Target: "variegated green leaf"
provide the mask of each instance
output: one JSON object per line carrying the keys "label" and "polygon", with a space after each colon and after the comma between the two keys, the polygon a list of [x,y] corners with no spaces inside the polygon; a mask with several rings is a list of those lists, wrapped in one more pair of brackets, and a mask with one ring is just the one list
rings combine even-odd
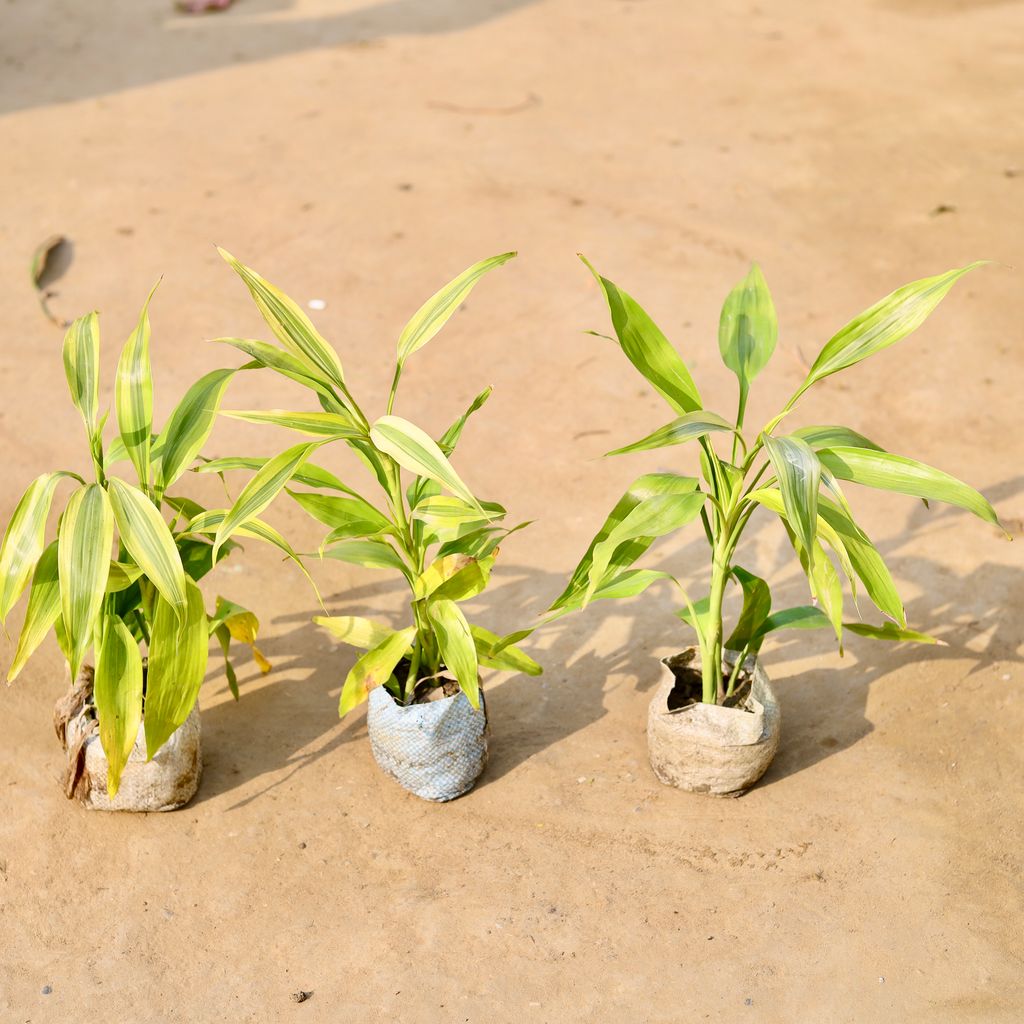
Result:
{"label": "variegated green leaf", "polygon": [[452,423],[438,442],[439,446],[446,456],[450,456],[458,444],[468,419],[476,412],[480,410],[489,398],[492,392],[492,387],[488,386],[474,398],[467,410]]}
{"label": "variegated green leaf", "polygon": [[396,527],[388,518],[363,499],[355,497],[346,497],[298,492],[286,488],[288,494],[314,519],[332,528],[332,537],[337,539],[365,537],[384,533],[395,532]]}
{"label": "variegated green leaf", "polygon": [[119,788],[121,777],[137,738],[142,717],[143,693],[143,666],[138,644],[120,617],[108,613],[104,618],[101,642],[98,647],[93,692],[99,724],[100,741],[108,763],[107,790],[110,799],[115,796]]}
{"label": "variegated green leaf", "polygon": [[411,318],[401,332],[398,343],[398,362],[401,367],[409,356],[429,342],[439,331],[464,301],[481,278],[491,270],[504,264],[516,256],[516,252],[508,252],[481,261],[468,268],[429,298]]}
{"label": "variegated green leaf", "polygon": [[[298,471],[293,475],[292,480],[297,483],[316,488],[326,488],[354,495],[355,493],[333,474],[319,466],[306,461]],[[197,473],[213,473],[222,474],[229,471],[242,469],[255,471],[264,467],[270,458],[265,457],[242,457],[232,456],[212,460],[201,464],[193,470]]]}
{"label": "variegated green leaf", "polygon": [[742,425],[750,384],[771,358],[776,345],[778,329],[774,304],[760,268],[755,263],[746,277],[730,292],[722,308],[719,327],[719,347],[724,364],[736,374],[739,383],[740,397],[737,424]]}
{"label": "variegated green leaf", "polygon": [[294,301],[251,269],[245,266],[223,249],[218,249],[221,255],[243,280],[265,320],[280,342],[312,370],[314,378],[344,388],[345,381],[341,362],[335,350],[322,338],[306,315]]}
{"label": "variegated green leaf", "polygon": [[74,321],[66,333],[63,348],[63,359],[67,381],[73,402],[81,415],[91,442],[97,435],[99,398],[99,329],[97,313],[92,312]]}
{"label": "variegated green leaf", "polygon": [[107,594],[119,593],[131,587],[143,574],[142,568],[138,565],[112,560],[110,564],[106,589]]}
{"label": "variegated green leaf", "polygon": [[409,654],[411,645],[416,635],[416,627],[412,626],[400,631],[390,633],[388,637],[357,660],[345,680],[339,702],[339,716],[343,717],[354,708],[366,700],[370,689],[387,683],[399,662]]}
{"label": "variegated green leaf", "polygon": [[224,369],[213,371],[205,375],[192,385],[173,412],[157,441],[153,453],[154,460],[159,457],[157,477],[161,493],[167,490],[192,463],[199,454],[213,429],[220,402],[229,381],[236,371]]}
{"label": "variegated green leaf", "polygon": [[56,486],[66,473],[57,472],[42,474],[31,483],[16,506],[6,530],[0,551],[0,622],[4,622],[26,587],[45,545],[45,530]]}
{"label": "variegated green leaf", "polygon": [[767,581],[735,565],[732,570],[732,575],[742,587],[744,600],[740,617],[732,633],[724,644],[726,650],[741,651],[749,644],[752,648],[751,653],[757,653],[753,646],[760,630],[770,613],[772,604],[770,590]]}
{"label": "variegated green leaf", "polygon": [[838,447],[848,447],[863,448],[883,452],[882,448],[858,432],[846,427],[834,425],[818,425],[801,428],[793,431],[793,435],[807,442],[815,453],[825,448]]}
{"label": "variegated green leaf", "polygon": [[539,664],[517,647],[511,644],[502,647],[495,654],[495,650],[501,643],[501,639],[496,634],[478,626],[470,625],[470,631],[476,648],[478,661],[481,666],[501,671],[513,671],[536,677],[544,672]]}
{"label": "variegated green leaf", "polygon": [[141,485],[148,490],[152,481],[150,457],[153,409],[153,385],[149,346],[151,334],[148,309],[157,285],[150,292],[142,309],[138,323],[126,342],[119,358],[115,383],[115,406],[120,438],[136,470]]}
{"label": "variegated green leaf", "polygon": [[8,682],[13,682],[29,658],[39,646],[61,614],[61,602],[58,569],[58,542],[54,541],[46,547],[36,564],[25,617],[15,656],[7,676]]}
{"label": "variegated green leaf", "polygon": [[474,640],[465,617],[454,601],[434,597],[427,604],[428,617],[434,629],[444,666],[455,675],[460,687],[474,708],[480,708],[478,662]]}
{"label": "variegated green leaf", "polygon": [[244,487],[217,531],[214,543],[214,557],[222,544],[240,527],[267,508],[285,485],[321,442],[309,442],[294,446],[268,460]]}
{"label": "variegated green leaf", "polygon": [[[579,607],[590,580],[595,548],[607,539],[613,530],[640,504],[652,497],[664,494],[687,494],[695,492],[700,484],[696,478],[667,473],[645,474],[637,479],[617,503],[590,544],[585,554],[575,569],[566,588],[551,606],[551,612],[570,606]],[[636,539],[621,547],[615,560],[624,567],[633,563],[649,549],[655,537]],[[591,600],[596,599],[597,590],[591,596]]]}
{"label": "variegated green leaf", "polygon": [[992,506],[980,493],[951,475],[911,459],[885,452],[849,447],[833,447],[822,450],[819,455],[822,465],[826,467],[838,478],[874,488],[883,489],[929,500],[941,501],[964,509],[998,527],[998,518]]}
{"label": "variegated green leaf", "polygon": [[384,540],[368,539],[364,540],[345,540],[323,549],[323,557],[371,568],[387,568],[399,570],[411,583],[413,579],[411,571],[393,547]]}
{"label": "variegated green leaf", "polygon": [[[607,537],[595,545],[583,602],[584,608],[611,570],[615,574],[632,564],[625,559],[632,557],[631,543],[638,540],[647,542],[675,531],[698,517],[705,500],[704,492],[696,491],[682,494],[661,494],[652,496],[637,504],[609,533]],[[624,545],[626,549],[624,557],[620,550]]]}
{"label": "variegated green leaf", "polygon": [[699,410],[680,417],[638,441],[623,447],[607,452],[609,456],[662,448],[679,444],[716,432],[733,432],[733,426],[721,417],[711,411]]}
{"label": "variegated green leaf", "polygon": [[391,636],[395,631],[384,625],[363,617],[351,616],[316,616],[312,621],[326,630],[337,641],[365,650],[370,650],[377,647]]}
{"label": "variegated green leaf", "polygon": [[633,298],[597,272],[581,254],[581,259],[601,286],[609,307],[614,330],[619,344],[628,359],[679,415],[701,409],[702,404],[698,390],[684,362],[654,322]]}
{"label": "variegated green leaf", "polygon": [[805,551],[813,555],[815,538],[817,533],[817,510],[821,468],[818,457],[804,440],[790,436],[777,438],[764,433],[763,438],[766,450],[777,478],[788,518]]}
{"label": "variegated green leaf", "polygon": [[230,418],[253,423],[265,423],[284,427],[311,436],[318,436],[333,439],[355,438],[366,436],[346,414],[331,412],[311,412],[276,410],[261,411],[257,410],[233,411],[225,411],[220,414]]}
{"label": "variegated green leaf", "polygon": [[981,261],[945,273],[913,282],[898,289],[849,322],[822,349],[796,395],[801,394],[817,381],[852,365],[904,339],[921,325],[958,280],[964,275],[982,265]]}
{"label": "variegated green leaf", "polygon": [[474,507],[479,508],[479,502],[457,474],[437,444],[421,429],[408,421],[396,416],[383,416],[374,423],[371,430],[371,439],[375,447],[392,458],[402,467],[418,476],[423,476],[433,480]]}
{"label": "variegated green leaf", "polygon": [[186,577],[179,553],[170,530],[156,506],[138,489],[116,478],[111,478],[108,483],[109,495],[121,542],[134,560],[143,570],[150,581],[180,616],[186,607]]}
{"label": "variegated green leaf", "polygon": [[303,385],[315,391],[326,399],[334,401],[336,396],[332,386],[322,382],[304,360],[269,343],[256,340],[224,337],[213,339],[216,343],[226,344],[252,357],[255,362]]}
{"label": "variegated green leaf", "polygon": [[88,484],[75,491],[69,500],[60,524],[58,539],[58,565],[63,622],[68,635],[71,655],[69,659],[72,678],[76,678],[85,654],[93,639],[93,630],[104,597],[109,569],[114,528],[114,517],[106,491],[99,484]]}
{"label": "variegated green leaf", "polygon": [[207,667],[209,648],[209,630],[201,593],[195,583],[186,578],[186,606],[180,625],[174,608],[158,594],[155,600],[148,665],[144,723],[147,748],[147,760],[151,760],[169,738],[187,718],[195,704]]}

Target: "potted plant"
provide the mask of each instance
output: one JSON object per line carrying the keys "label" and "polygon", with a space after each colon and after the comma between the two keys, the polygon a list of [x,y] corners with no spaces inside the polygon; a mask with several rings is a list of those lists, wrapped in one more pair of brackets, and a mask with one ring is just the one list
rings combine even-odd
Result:
{"label": "potted plant", "polygon": [[[153,389],[149,349],[151,293],[120,355],[113,394],[118,435],[106,443],[99,391],[100,326],[95,312],[74,321],[64,339],[63,359],[71,397],[84,422],[90,455],[92,481],[69,469],[45,473],[31,483],[13,513],[0,548],[0,619],[4,622],[24,591],[30,589],[22,631],[7,681],[13,681],[50,630],[55,633],[70,670],[71,688],[55,709],[55,726],[68,755],[65,791],[95,809],[148,811],[169,810],[185,804],[196,792],[201,772],[200,725],[196,699],[206,671],[210,635],[216,636],[224,652],[229,685],[237,699],[236,678],[227,657],[232,637],[249,643],[263,671],[270,667],[255,646],[258,623],[250,611],[218,597],[215,612],[207,615],[197,583],[213,566],[213,543],[177,525],[200,514],[203,508],[187,498],[166,493],[198,455],[213,425],[219,400],[233,371],[218,369],[191,386],[158,435],[152,431]],[[73,485],[51,542],[46,544],[47,524],[58,487],[65,481]],[[137,484],[113,474],[113,466],[128,460],[134,468]]]}
{"label": "potted plant", "polygon": [[[587,265],[605,294],[617,342],[631,362],[672,408],[675,418],[646,437],[608,453],[614,455],[695,443],[703,479],[663,471],[640,477],[616,504],[552,608],[556,615],[586,606],[592,600],[635,596],[669,573],[632,567],[656,540],[700,518],[710,551],[710,593],[693,601],[680,586],[685,607],[677,614],[696,634],[697,646],[664,659],[662,681],[649,705],[648,738],[651,763],[661,782],[698,792],[733,795],[751,786],[764,773],[778,745],[781,712],[759,657],[763,641],[776,630],[832,628],[842,653],[843,632],[892,641],[935,642],[930,636],[907,629],[903,606],[885,562],[855,519],[840,482],[848,482],[956,505],[998,526],[995,510],[979,492],[937,469],[892,453],[843,425],[807,426],[783,434],[779,429],[802,395],[816,383],[904,339],[922,323],[958,279],[978,264],[905,285],[852,320],[826,343],[805,378],[778,415],[755,434],[743,431],[749,386],[770,359],[777,341],[777,321],[770,293],[757,265],[727,296],[719,323],[719,348],[724,363],[739,379],[737,415],[730,420],[707,409],[684,361],[636,300]],[[736,563],[737,546],[752,515],[762,506],[780,518],[809,583],[813,604],[773,612],[769,584]],[[882,626],[843,620],[842,572],[856,595],[857,583],[887,620]],[[742,610],[728,633],[723,624],[723,599],[731,582],[742,589]]]}
{"label": "potted plant", "polygon": [[[479,500],[449,462],[469,417],[484,405],[492,389],[483,390],[437,441],[415,424],[392,413],[405,362],[436,335],[483,275],[515,256],[510,252],[475,264],[431,297],[408,322],[398,340],[397,362],[385,413],[371,422],[352,394],[336,351],[322,338],[297,303],[224,251],[222,255],[241,277],[280,345],[238,338],[217,339],[246,353],[255,365],[273,370],[312,391],[321,408],[316,411],[225,411],[223,415],[250,422],[274,424],[313,437],[267,460],[228,458],[200,465],[199,472],[256,469],[231,507],[202,517],[192,528],[208,529],[215,518],[214,551],[262,512],[283,489],[328,531],[320,548],[321,557],[397,572],[410,588],[410,622],[398,630],[360,616],[318,616],[314,620],[338,640],[364,651],[345,678],[338,707],[341,716],[368,700],[367,725],[374,759],[409,791],[428,800],[448,801],[469,790],[483,769],[487,753],[487,714],[479,677],[480,667],[540,674],[540,666],[512,644],[525,633],[502,637],[468,622],[460,605],[486,588],[502,540],[515,530],[501,526],[507,511],[498,504]],[[320,448],[339,441],[370,471],[383,497],[376,504],[309,458]]]}

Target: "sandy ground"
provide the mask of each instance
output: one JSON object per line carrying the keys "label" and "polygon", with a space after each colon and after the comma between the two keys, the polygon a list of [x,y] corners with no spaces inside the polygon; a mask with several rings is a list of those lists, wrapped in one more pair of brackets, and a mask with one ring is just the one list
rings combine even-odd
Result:
{"label": "sandy ground", "polygon": [[[968,279],[915,339],[808,394],[799,422],[846,422],[891,448],[942,466],[983,488],[1019,536],[1023,513],[1021,212],[1024,201],[1024,13],[1019,2],[888,0],[835,4],[613,0],[241,0],[226,15],[176,18],[165,0],[7,0],[0,10],[0,261],[4,315],[0,373],[3,518],[34,474],[86,456],[63,383],[59,331],[41,316],[26,278],[30,251],[51,231],[73,238],[74,258],[53,305],[62,314],[102,309],[108,372],[152,281],[166,275],[152,312],[160,418],[194,377],[228,357],[206,337],[265,334],[241,287],[211,248],[222,243],[299,298],[327,301],[316,321],[339,348],[365,406],[382,407],[398,329],[426,294],[474,260],[515,246],[521,259],[491,276],[445,334],[411,364],[399,410],[437,431],[487,382],[496,395],[465,436],[457,467],[479,493],[538,523],[507,544],[497,586],[474,608],[479,622],[512,629],[543,608],[624,485],[646,468],[690,466],[686,449],[603,463],[596,455],[662,424],[667,413],[614,348],[580,331],[607,326],[599,295],[573,253],[582,251],[649,306],[723,413],[734,404],[734,381],[717,360],[718,303],[754,257],[762,262],[781,314],[781,345],[752,402],[751,422],[776,410],[833,329],[899,283],[983,256],[998,262]],[[307,623],[315,608],[300,576],[254,546],[209,585],[256,608],[277,670],[265,680],[245,658],[238,706],[215,670],[203,691],[206,773],[198,800],[179,814],[143,817],[91,815],[64,801],[49,710],[65,684],[52,641],[0,703],[0,1017],[5,1022],[691,1022],[1015,1022],[1024,1019],[1022,845],[1024,549],[968,515],[860,492],[853,502],[902,583],[912,623],[948,640],[946,649],[904,649],[851,640],[844,660],[817,634],[770,645],[766,659],[784,704],[784,747],[762,785],[739,801],[713,801],[662,788],[647,768],[643,721],[659,658],[685,642],[665,591],[591,612],[536,640],[546,677],[492,679],[493,760],[475,792],[447,807],[416,801],[374,768],[361,713],[339,724],[336,694],[352,659]],[[317,571],[332,610],[399,617],[402,591],[376,574],[336,564]],[[781,531],[767,521],[752,532],[743,560],[780,580],[778,604],[805,596]],[[226,420],[212,438],[212,452],[269,452],[283,437]],[[232,387],[227,406],[288,406],[303,396],[254,375]],[[698,581],[705,556],[696,530],[653,560]],[[290,507],[269,516],[308,546],[317,534]]]}

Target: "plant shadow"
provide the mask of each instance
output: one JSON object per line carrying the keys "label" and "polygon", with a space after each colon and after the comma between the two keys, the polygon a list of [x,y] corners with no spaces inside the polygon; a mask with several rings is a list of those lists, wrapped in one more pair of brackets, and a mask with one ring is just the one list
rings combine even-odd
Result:
{"label": "plant shadow", "polygon": [[[960,576],[939,561],[908,555],[906,571],[896,573],[920,586],[922,593],[906,604],[910,627],[961,619],[941,633],[946,646],[894,644],[848,636],[849,656],[836,666],[819,665],[773,681],[783,707],[784,741],[761,785],[771,785],[855,744],[874,729],[865,712],[871,685],[916,661],[935,665],[936,676],[969,659],[968,676],[997,662],[1023,661],[1018,608],[1024,607],[1024,573],[1014,567],[986,561]],[[656,652],[687,647],[692,639],[673,614],[681,602],[669,590],[653,588],[646,596],[628,601],[601,601],[543,627],[524,646],[546,669],[543,676],[484,673],[492,731],[491,758],[478,786],[493,784],[539,753],[604,717],[609,686],[632,685],[639,694],[652,689],[659,679]],[[311,621],[313,609],[275,619],[286,630],[263,645],[275,671],[260,687],[244,684],[241,702],[223,701],[203,711],[209,756],[199,800],[215,798],[265,777],[271,781],[231,806],[242,807],[353,741],[365,741],[365,712],[360,709],[339,723],[336,704],[341,685],[359,652],[338,644]],[[493,586],[465,606],[469,619],[501,634],[536,621],[565,584],[566,575],[516,564],[497,565]],[[359,614],[397,625],[404,620],[405,583],[392,579],[360,585],[331,595],[326,603],[332,614]],[[806,583],[780,530],[777,545],[751,569],[775,580],[776,607],[807,603]],[[966,521],[956,510],[915,508],[902,529],[875,544],[887,561],[901,557],[904,546],[924,530],[961,529]],[[826,655],[834,649],[834,637],[798,632],[778,635],[766,653],[769,664]],[[667,543],[652,561],[662,568],[704,564],[707,545],[701,536],[676,546]],[[992,489],[996,503],[1024,491],[1024,476]],[[752,520],[745,540],[754,542],[775,525],[767,515]]]}
{"label": "plant shadow", "polygon": [[[171,0],[108,0],[103,4],[82,7],[66,25],[54,24],[44,5],[7,5],[5,39],[11,59],[0,65],[0,113],[107,94],[204,72],[227,65],[267,60],[291,54],[349,46],[372,46],[396,36],[430,36],[470,29],[539,0],[377,0],[330,15],[278,17],[295,6],[293,0],[239,0],[224,12],[197,16],[176,13]],[[60,74],[53,74],[52,61],[30,60],[22,56],[39,52],[43,38],[51,54],[68,56],[60,65]],[[125,47],[124,39],[133,39],[132,47]]]}

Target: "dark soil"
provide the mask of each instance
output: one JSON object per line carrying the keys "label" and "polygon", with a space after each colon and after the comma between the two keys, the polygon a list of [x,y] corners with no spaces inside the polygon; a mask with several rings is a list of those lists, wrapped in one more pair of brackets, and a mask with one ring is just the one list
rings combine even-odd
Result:
{"label": "dark soil", "polygon": [[[697,654],[696,649],[691,648],[665,659],[665,663],[673,673],[676,681],[668,696],[667,702],[669,711],[676,711],[701,701],[703,689],[701,672],[694,664]],[[735,690],[732,695],[718,702],[723,706],[746,711],[745,702],[750,693],[752,681],[751,674],[745,669],[740,672]],[[730,665],[723,663],[723,676],[727,681],[732,670]]]}

